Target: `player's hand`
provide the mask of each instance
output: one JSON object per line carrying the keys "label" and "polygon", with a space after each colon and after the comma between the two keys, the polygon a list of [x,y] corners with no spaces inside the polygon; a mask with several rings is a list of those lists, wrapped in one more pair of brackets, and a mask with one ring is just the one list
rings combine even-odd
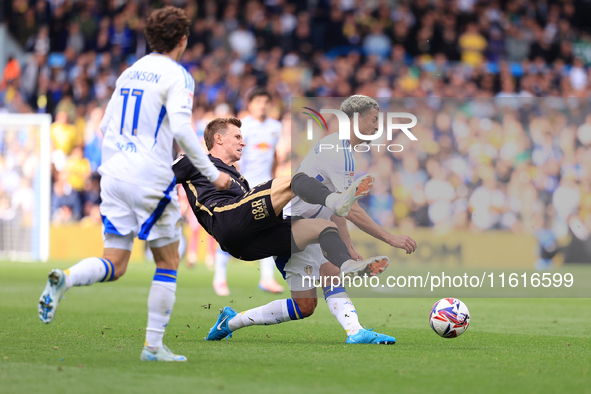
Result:
{"label": "player's hand", "polygon": [[225,190],[229,188],[231,184],[231,178],[229,174],[225,172],[220,172],[220,176],[214,181],[212,182],[216,187],[219,190]]}
{"label": "player's hand", "polygon": [[408,255],[416,251],[417,246],[416,242],[411,237],[403,235],[399,235],[397,236],[392,236],[391,242],[389,242],[391,246],[405,250]]}

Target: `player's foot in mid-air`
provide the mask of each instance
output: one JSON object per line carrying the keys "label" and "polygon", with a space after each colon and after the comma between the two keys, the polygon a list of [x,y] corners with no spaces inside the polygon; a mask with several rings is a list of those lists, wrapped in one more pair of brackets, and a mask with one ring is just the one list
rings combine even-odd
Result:
{"label": "player's foot in mid-air", "polygon": [[274,279],[265,279],[259,281],[259,289],[263,291],[272,293],[277,294],[282,293],[284,290],[283,286],[282,286]]}
{"label": "player's foot in mid-air", "polygon": [[55,316],[57,307],[66,290],[66,274],[61,269],[55,269],[49,272],[46,286],[39,300],[38,309],[39,317],[43,323],[50,323]]}
{"label": "player's foot in mid-air", "polygon": [[338,216],[343,217],[348,215],[354,203],[360,198],[368,194],[373,186],[375,179],[372,175],[367,174],[359,178],[342,194],[337,202],[333,211]]}
{"label": "player's foot in mid-air", "polygon": [[215,281],[213,282],[213,286],[215,293],[219,296],[228,296],[230,295],[230,291],[227,285],[227,281]]}
{"label": "player's foot in mid-air", "polygon": [[230,336],[234,332],[228,328],[228,322],[238,314],[230,307],[226,306],[223,310],[220,310],[220,314],[215,324],[209,331],[208,336],[204,339],[207,341],[218,341]]}
{"label": "player's foot in mid-air", "polygon": [[371,331],[374,329],[360,329],[357,333],[353,335],[349,335],[346,341],[347,344],[384,344],[388,345],[395,344],[396,338],[383,334]]}
{"label": "player's foot in mid-air", "polygon": [[389,265],[389,258],[386,256],[377,256],[362,261],[348,260],[341,265],[341,272],[344,276],[348,277],[365,276],[376,276],[382,273]]}
{"label": "player's foot in mid-air", "polygon": [[171,352],[169,348],[163,345],[156,351],[152,351],[149,347],[145,346],[141,353],[140,360],[143,361],[155,361],[176,362],[180,362],[187,361],[186,357],[181,355],[177,355]]}

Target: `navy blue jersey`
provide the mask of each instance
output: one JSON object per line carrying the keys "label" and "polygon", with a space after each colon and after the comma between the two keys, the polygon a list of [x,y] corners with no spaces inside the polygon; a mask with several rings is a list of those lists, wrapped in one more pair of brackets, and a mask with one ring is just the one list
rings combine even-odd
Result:
{"label": "navy blue jersey", "polygon": [[229,174],[231,178],[231,186],[226,190],[220,191],[203,175],[197,170],[186,156],[182,155],[173,163],[173,169],[176,179],[177,184],[182,184],[186,192],[188,199],[195,214],[201,225],[211,234],[212,222],[212,212],[215,207],[224,206],[228,201],[241,196],[250,191],[249,185],[245,178],[240,174],[234,166],[230,166],[226,164],[220,159],[216,158],[211,155],[208,156],[212,162],[221,172],[225,172]]}

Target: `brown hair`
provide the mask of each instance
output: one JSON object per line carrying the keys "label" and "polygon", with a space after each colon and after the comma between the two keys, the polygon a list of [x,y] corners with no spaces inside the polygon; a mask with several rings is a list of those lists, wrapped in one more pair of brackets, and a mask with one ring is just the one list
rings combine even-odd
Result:
{"label": "brown hair", "polygon": [[265,96],[270,100],[271,100],[271,96],[270,94],[265,88],[261,87],[255,87],[249,92],[247,101],[248,103],[252,102],[254,98],[261,96]]}
{"label": "brown hair", "polygon": [[239,129],[242,123],[239,119],[232,117],[228,118],[218,118],[214,119],[208,123],[205,129],[204,134],[204,138],[206,145],[208,151],[212,149],[214,145],[214,135],[219,134],[224,135],[228,128],[229,124],[236,125]]}
{"label": "brown hair", "polygon": [[166,7],[153,11],[148,18],[144,32],[149,45],[153,51],[164,53],[172,51],[179,43],[182,37],[189,35],[190,20],[182,9],[171,6]]}

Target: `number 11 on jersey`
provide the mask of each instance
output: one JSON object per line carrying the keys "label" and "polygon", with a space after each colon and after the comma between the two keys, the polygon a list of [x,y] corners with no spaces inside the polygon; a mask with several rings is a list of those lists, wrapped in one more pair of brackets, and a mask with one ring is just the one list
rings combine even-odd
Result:
{"label": "number 11 on jersey", "polygon": [[[132,133],[131,134],[135,136],[137,135],[137,128],[139,120],[139,115],[143,93],[145,91],[138,89],[133,89],[130,94],[136,98],[133,117]],[[121,122],[120,134],[123,134],[125,121],[126,110],[130,93],[130,89],[123,88],[121,90],[121,94],[124,98],[122,113]]]}

